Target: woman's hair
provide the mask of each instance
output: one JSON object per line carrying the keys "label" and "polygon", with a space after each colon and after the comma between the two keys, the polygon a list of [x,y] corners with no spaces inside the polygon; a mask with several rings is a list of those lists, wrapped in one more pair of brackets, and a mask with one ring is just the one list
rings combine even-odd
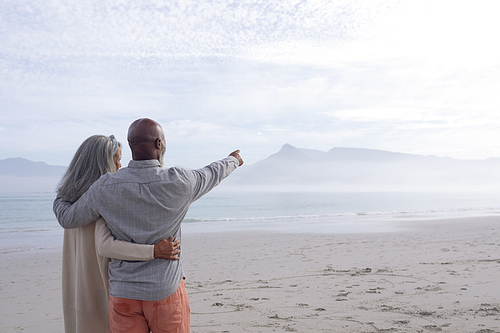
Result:
{"label": "woman's hair", "polygon": [[68,168],[58,185],[57,190],[58,195],[64,199],[73,202],[77,201],[100,176],[108,172],[113,173],[117,171],[114,159],[121,144],[117,141],[113,135],[109,137],[101,135],[94,135],[85,140],[77,150]]}

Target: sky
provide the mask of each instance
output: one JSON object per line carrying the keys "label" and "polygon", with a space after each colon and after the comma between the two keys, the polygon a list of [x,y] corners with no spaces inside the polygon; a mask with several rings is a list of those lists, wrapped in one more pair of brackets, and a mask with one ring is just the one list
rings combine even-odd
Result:
{"label": "sky", "polygon": [[137,118],[148,117],[158,121],[165,130],[167,141],[166,164],[197,168],[239,149],[246,163],[252,164],[277,152],[286,142],[296,147],[326,151],[334,147],[356,147],[425,155],[446,156],[459,159],[483,159],[500,156],[500,62],[498,1],[391,1],[376,0],[356,1],[275,1],[253,0],[232,1],[50,0],[1,0],[0,8],[0,159],[21,157],[54,165],[68,165],[75,151],[84,139],[94,134],[115,135],[124,145],[122,164],[126,165],[131,156],[126,139],[127,127]]}

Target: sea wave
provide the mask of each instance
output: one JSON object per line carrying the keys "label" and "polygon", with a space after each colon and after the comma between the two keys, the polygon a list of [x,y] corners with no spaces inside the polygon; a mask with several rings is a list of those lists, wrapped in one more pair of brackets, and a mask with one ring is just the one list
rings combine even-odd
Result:
{"label": "sea wave", "polygon": [[277,220],[303,219],[320,218],[329,218],[352,216],[402,216],[420,214],[452,213],[469,212],[492,212],[500,209],[500,206],[492,206],[490,207],[469,207],[449,209],[428,209],[395,211],[397,210],[381,211],[352,212],[325,214],[303,214],[291,215],[269,216],[245,217],[234,217],[212,218],[188,218],[184,219],[183,223],[215,222],[231,222],[229,221],[240,222],[262,221]]}

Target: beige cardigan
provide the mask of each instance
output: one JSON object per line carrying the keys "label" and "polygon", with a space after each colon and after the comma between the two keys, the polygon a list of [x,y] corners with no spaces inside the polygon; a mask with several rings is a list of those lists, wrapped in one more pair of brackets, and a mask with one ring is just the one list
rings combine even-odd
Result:
{"label": "beige cardigan", "polygon": [[65,333],[109,333],[108,306],[108,268],[109,258],[115,258],[125,260],[143,261],[154,259],[154,246],[137,244],[115,240],[103,219],[101,218],[86,226],[74,229],[65,229],[64,234],[62,264],[62,281],[63,303]]}

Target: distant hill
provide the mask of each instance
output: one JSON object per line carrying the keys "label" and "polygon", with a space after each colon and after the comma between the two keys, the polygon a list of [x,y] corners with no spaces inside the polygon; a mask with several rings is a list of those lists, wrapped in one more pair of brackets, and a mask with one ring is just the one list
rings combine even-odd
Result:
{"label": "distant hill", "polygon": [[29,160],[22,158],[7,158],[9,159],[0,160],[0,176],[7,176],[30,177],[34,176],[41,177],[61,177],[67,168],[62,166],[55,166],[49,165],[43,162],[33,162]]}
{"label": "distant hill", "polygon": [[25,192],[48,192],[55,191],[57,184],[68,167],[56,166],[49,165],[43,162],[33,162],[29,160],[21,158],[10,158],[8,159],[0,160],[0,193]]}
{"label": "distant hill", "polygon": [[[446,157],[426,156],[360,148],[333,148],[326,152],[317,150],[297,148],[285,143],[278,152],[252,165],[245,165],[220,184],[221,190],[241,190],[300,191],[304,190],[317,191],[500,191],[500,158],[492,158],[484,160],[459,160]],[[54,191],[66,168],[61,166],[52,166],[42,162],[34,162],[20,158],[0,160],[0,193],[35,191]]]}
{"label": "distant hill", "polygon": [[363,191],[481,191],[500,190],[500,159],[496,158],[485,160],[460,160],[444,157],[426,156],[360,148],[333,148],[327,152],[315,150],[297,148],[285,143],[280,151],[252,165],[241,168],[235,175],[235,179],[229,178],[228,186],[250,189],[283,190]]}

